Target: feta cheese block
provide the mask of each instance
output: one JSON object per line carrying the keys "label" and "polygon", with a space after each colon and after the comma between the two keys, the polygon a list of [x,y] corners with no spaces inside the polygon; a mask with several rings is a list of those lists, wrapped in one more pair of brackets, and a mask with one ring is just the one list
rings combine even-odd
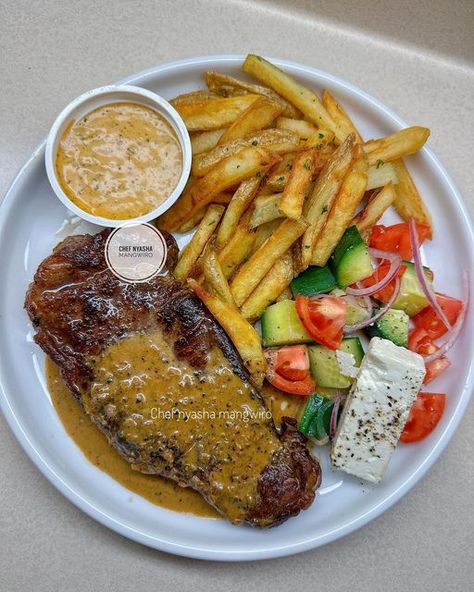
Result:
{"label": "feta cheese block", "polygon": [[358,375],[348,395],[331,450],[331,460],[333,465],[341,470],[376,484],[383,478],[392,454],[396,447],[408,417],[410,409],[416,399],[425,375],[425,365],[421,356],[388,340],[375,337],[370,342],[368,349],[360,367]]}

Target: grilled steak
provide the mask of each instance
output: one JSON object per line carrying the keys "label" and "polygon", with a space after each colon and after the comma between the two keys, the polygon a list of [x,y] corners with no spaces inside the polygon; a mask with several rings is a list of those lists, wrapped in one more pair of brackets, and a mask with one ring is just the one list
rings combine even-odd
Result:
{"label": "grilled steak", "polygon": [[[66,384],[99,429],[105,433],[110,443],[136,470],[168,477],[182,485],[194,488],[212,505],[233,523],[245,522],[260,527],[275,525],[310,505],[320,481],[320,467],[306,447],[305,439],[296,429],[296,421],[284,417],[279,434],[264,406],[261,395],[251,385],[241,360],[227,336],[198,299],[169,273],[144,284],[125,284],[107,269],[104,256],[105,242],[110,231],[105,230],[97,234],[69,237],[57,246],[51,255],[40,264],[26,297],[25,307],[37,332],[34,339],[59,367]],[[178,251],[174,239],[168,234],[168,267],[174,267]]]}

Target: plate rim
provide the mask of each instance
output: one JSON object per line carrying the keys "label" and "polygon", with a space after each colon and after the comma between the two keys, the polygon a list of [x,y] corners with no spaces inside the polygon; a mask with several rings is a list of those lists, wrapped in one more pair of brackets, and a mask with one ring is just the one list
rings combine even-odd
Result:
{"label": "plate rim", "polygon": [[[180,544],[152,536],[114,518],[96,507],[71,487],[49,464],[36,448],[11,407],[3,385],[3,366],[0,354],[0,408],[11,430],[27,455],[54,487],[76,506],[98,522],[125,537],[160,551],[191,558],[219,561],[236,561],[259,560],[288,556],[315,548],[336,540],[351,533],[365,525],[398,502],[413,486],[423,478],[445,449],[458,427],[471,397],[474,380],[474,361],[471,360],[465,382],[460,393],[459,400],[447,425],[430,452],[408,479],[381,502],[371,507],[369,511],[344,525],[321,535],[311,537],[289,545],[273,546],[263,549],[244,551],[213,549]],[[388,116],[396,126],[402,127],[407,125],[398,115],[378,99],[352,83],[318,68],[287,60],[269,57],[275,64],[316,77],[320,80],[327,80],[346,89]],[[184,58],[148,68],[132,74],[120,80],[115,84],[146,84],[146,79],[151,76],[200,64],[240,62],[246,57],[242,54],[219,54]],[[423,152],[443,177],[456,203],[455,207],[460,212],[466,236],[469,240],[469,248],[466,254],[472,265],[474,258],[474,232],[469,212],[455,183],[440,161],[430,149],[423,147]],[[25,177],[36,160],[43,158],[46,137],[35,149],[13,179],[0,205],[0,234],[2,234],[9,211],[14,206],[15,188]]]}

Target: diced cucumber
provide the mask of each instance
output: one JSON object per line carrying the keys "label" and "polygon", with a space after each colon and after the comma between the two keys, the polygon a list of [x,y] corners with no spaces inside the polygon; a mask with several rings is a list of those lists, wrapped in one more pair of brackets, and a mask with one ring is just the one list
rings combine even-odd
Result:
{"label": "diced cucumber", "polygon": [[[347,388],[351,386],[353,379],[341,374],[335,351],[327,348],[321,345],[312,345],[308,348],[310,363],[310,367],[311,373],[316,382],[317,386],[333,388]],[[344,352],[352,354],[354,357],[356,367],[360,366],[364,353],[361,343],[358,337],[351,337],[343,340],[339,349]]]}
{"label": "diced cucumber", "polygon": [[[429,304],[428,300],[425,295],[418,279],[414,263],[403,261],[403,264],[406,268],[401,281],[400,293],[392,308],[402,310],[410,317],[414,316]],[[424,266],[425,275],[430,284],[432,279],[432,271],[428,268]]]}
{"label": "diced cucumber", "polygon": [[332,261],[338,286],[344,288],[373,274],[373,267],[367,244],[363,240],[356,226],[352,226],[347,229],[336,247],[332,256]]}
{"label": "diced cucumber", "polygon": [[293,294],[295,297],[300,294],[310,296],[315,294],[328,292],[334,289],[337,285],[336,280],[332,272],[328,266],[322,267],[313,266],[304,271],[290,283]]}
{"label": "diced cucumber", "polygon": [[[357,323],[368,318],[367,311],[364,307],[357,304],[356,299],[352,300],[347,299],[347,310],[346,325],[352,325]],[[344,291],[338,288],[331,291],[331,295],[337,296],[341,296],[346,295]]]}
{"label": "diced cucumber", "polygon": [[305,406],[302,411],[298,424],[298,428],[301,433],[314,438],[322,442],[326,442],[329,434],[330,424],[330,420],[334,403],[332,400],[318,393],[315,393],[308,398]]}
{"label": "diced cucumber", "polygon": [[308,343],[313,341],[306,331],[301,322],[296,311],[294,300],[284,300],[268,307],[263,314],[261,318],[262,337],[264,346],[271,346],[288,345],[302,343]]}
{"label": "diced cucumber", "polygon": [[391,341],[398,346],[407,347],[408,343],[409,321],[409,316],[402,310],[389,309],[378,321],[365,329],[366,333],[371,337],[375,336],[387,339]]}

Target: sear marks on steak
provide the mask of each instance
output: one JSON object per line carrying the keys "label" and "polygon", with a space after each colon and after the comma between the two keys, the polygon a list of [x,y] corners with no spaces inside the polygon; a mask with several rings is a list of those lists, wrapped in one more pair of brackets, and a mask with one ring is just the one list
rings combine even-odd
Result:
{"label": "sear marks on steak", "polygon": [[[296,420],[283,417],[280,434],[266,411],[260,393],[253,388],[239,355],[225,333],[194,294],[168,273],[143,284],[126,284],[115,277],[106,266],[104,248],[110,229],[97,234],[68,237],[40,265],[26,296],[25,307],[36,330],[35,340],[59,367],[67,386],[111,444],[136,470],[165,476],[195,489],[231,522],[264,527],[278,524],[311,505],[320,482],[320,466],[307,449],[305,438],[296,430]],[[173,268],[179,251],[171,235],[165,235],[168,246],[167,269]]]}

